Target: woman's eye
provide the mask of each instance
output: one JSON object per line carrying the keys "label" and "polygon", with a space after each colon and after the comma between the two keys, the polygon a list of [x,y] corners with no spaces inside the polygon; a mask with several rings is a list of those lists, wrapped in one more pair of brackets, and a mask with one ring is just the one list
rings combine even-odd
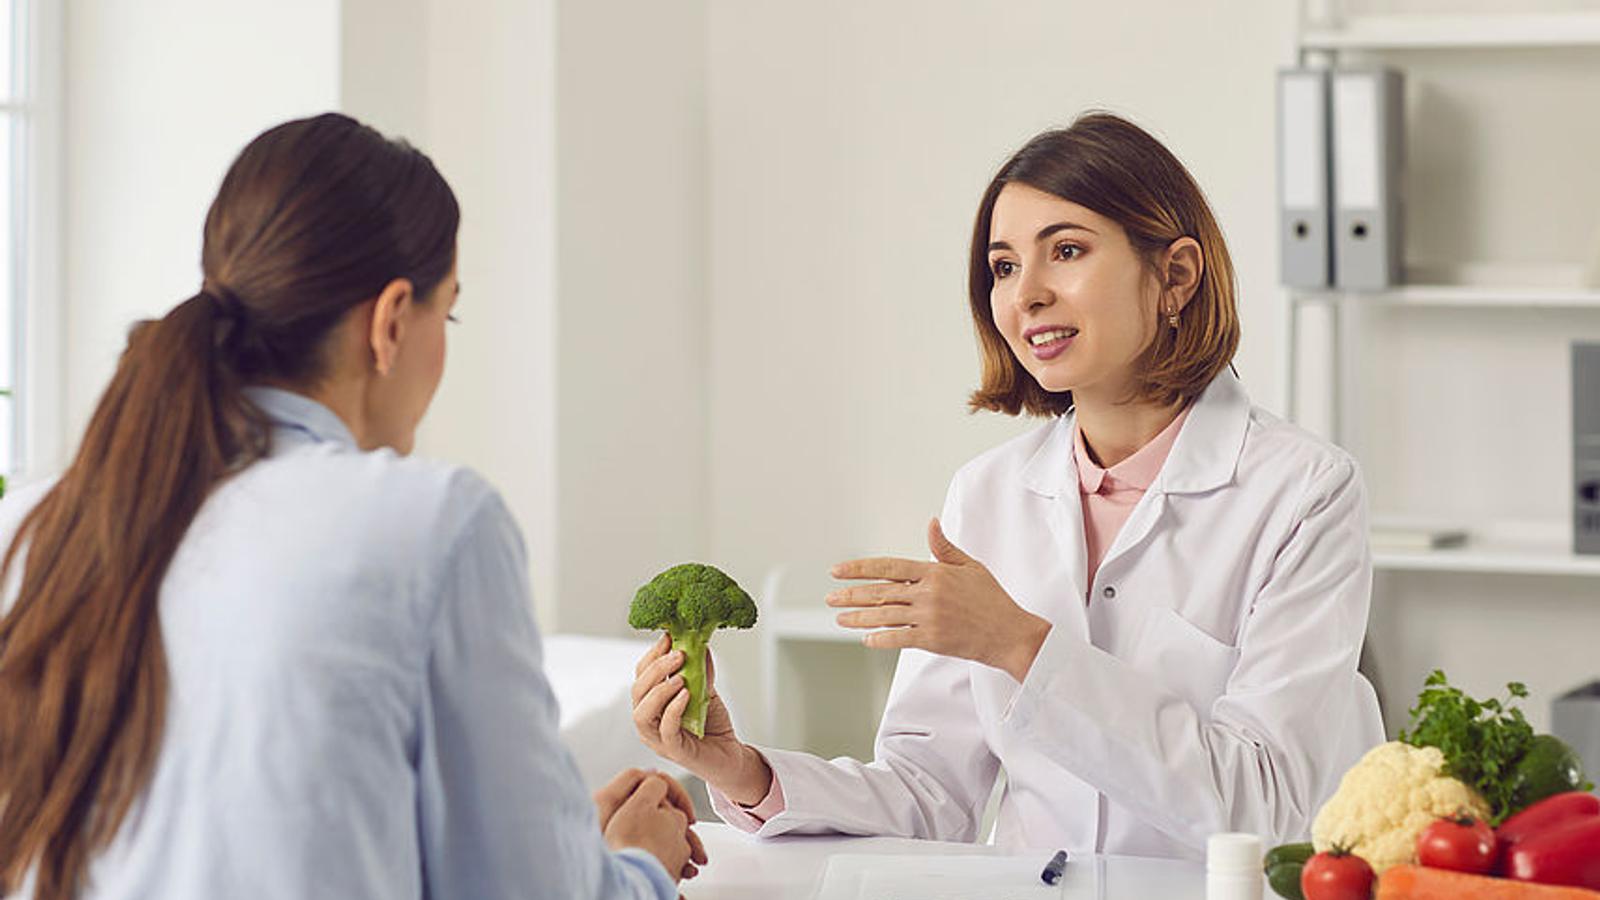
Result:
{"label": "woman's eye", "polygon": [[1063,260],[1070,260],[1082,255],[1082,248],[1073,244],[1063,243],[1056,246],[1056,257]]}
{"label": "woman's eye", "polygon": [[1015,264],[1008,260],[998,260],[992,263],[992,268],[994,276],[998,279],[1002,279],[1014,274],[1015,268]]}

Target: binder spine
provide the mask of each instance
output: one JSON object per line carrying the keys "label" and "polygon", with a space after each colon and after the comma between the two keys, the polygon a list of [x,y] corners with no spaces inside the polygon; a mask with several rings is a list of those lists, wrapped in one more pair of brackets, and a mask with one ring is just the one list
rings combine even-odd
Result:
{"label": "binder spine", "polygon": [[1280,279],[1285,286],[1312,289],[1325,288],[1332,283],[1333,269],[1332,219],[1330,214],[1332,190],[1329,162],[1329,91],[1327,71],[1315,69],[1282,69],[1278,76],[1278,171]]}
{"label": "binder spine", "polygon": [[1401,193],[1401,170],[1404,158],[1403,127],[1403,79],[1396,69],[1382,68],[1335,71],[1332,88],[1335,284],[1342,290],[1380,290],[1400,283],[1403,254],[1403,211]]}

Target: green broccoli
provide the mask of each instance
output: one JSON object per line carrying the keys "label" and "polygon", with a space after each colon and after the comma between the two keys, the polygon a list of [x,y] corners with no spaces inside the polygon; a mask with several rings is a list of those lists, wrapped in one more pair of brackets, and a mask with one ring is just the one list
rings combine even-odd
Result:
{"label": "green broccoli", "polygon": [[638,590],[631,605],[628,621],[633,628],[649,630],[664,629],[670,635],[673,649],[684,652],[684,662],[680,672],[691,697],[682,719],[682,726],[698,737],[703,737],[709,700],[706,679],[706,651],[711,634],[720,627],[747,629],[756,623],[758,609],[750,596],[731,577],[709,564],[684,563],[663,571]]}

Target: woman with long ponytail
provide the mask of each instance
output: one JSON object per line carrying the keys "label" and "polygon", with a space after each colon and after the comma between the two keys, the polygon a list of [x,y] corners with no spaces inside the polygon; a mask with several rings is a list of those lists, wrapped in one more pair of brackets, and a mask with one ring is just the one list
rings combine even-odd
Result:
{"label": "woman with long ponytail", "polygon": [[200,290],[159,319],[138,324],[67,471],[55,483],[11,496],[0,509],[6,612],[0,620],[0,894],[39,898],[438,897],[676,897],[676,881],[704,862],[681,787],[659,775],[625,772],[589,801],[559,740],[527,593],[525,556],[517,529],[495,491],[469,471],[407,457],[444,366],[444,330],[456,300],[455,257],[459,211],[452,191],[423,153],[332,113],[279,126],[257,137],[232,165],[206,218]]}

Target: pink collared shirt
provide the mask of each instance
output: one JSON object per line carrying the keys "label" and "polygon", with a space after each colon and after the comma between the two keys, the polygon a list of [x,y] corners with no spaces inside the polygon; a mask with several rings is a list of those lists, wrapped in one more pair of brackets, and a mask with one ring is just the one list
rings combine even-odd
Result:
{"label": "pink collared shirt", "polygon": [[1074,448],[1082,504],[1088,566],[1086,583],[1092,587],[1099,565],[1136,505],[1157,477],[1176,440],[1189,411],[1187,406],[1163,431],[1132,455],[1108,469],[1101,467],[1091,458],[1080,430],[1074,424]]}

